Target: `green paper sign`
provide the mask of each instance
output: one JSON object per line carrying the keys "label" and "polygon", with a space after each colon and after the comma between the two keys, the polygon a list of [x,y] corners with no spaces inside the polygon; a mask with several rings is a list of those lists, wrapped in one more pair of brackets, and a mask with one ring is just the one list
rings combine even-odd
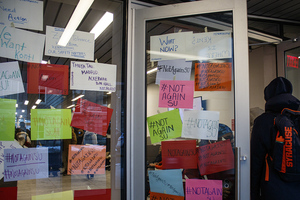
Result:
{"label": "green paper sign", "polygon": [[31,112],[31,134],[32,140],[38,140],[61,139],[70,139],[72,138],[71,127],[70,128],[71,120],[71,110],[69,109],[32,109]]}
{"label": "green paper sign", "polygon": [[147,120],[150,135],[151,143],[155,143],[179,137],[181,136],[182,128],[182,123],[178,109],[177,109],[148,117]]}
{"label": "green paper sign", "polygon": [[0,137],[0,141],[12,141],[14,140],[15,128],[15,120],[16,104],[16,100],[10,99],[0,99],[0,124],[1,130]]}

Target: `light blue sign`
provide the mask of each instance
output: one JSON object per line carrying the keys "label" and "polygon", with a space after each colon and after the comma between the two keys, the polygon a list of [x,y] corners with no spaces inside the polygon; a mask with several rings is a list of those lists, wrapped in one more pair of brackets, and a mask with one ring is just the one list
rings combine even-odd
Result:
{"label": "light blue sign", "polygon": [[0,25],[0,56],[17,60],[28,62],[41,63],[42,59],[45,39],[45,35],[35,33],[15,28],[12,28],[8,26]]}
{"label": "light blue sign", "polygon": [[152,170],[148,171],[150,184],[150,189],[152,192],[169,194],[172,195],[180,196],[184,196],[183,184],[182,179],[182,170],[180,169],[175,169],[171,170]]}
{"label": "light blue sign", "polygon": [[4,149],[4,173],[3,171],[4,178],[4,182],[12,181],[25,180],[33,179],[48,178],[48,149],[48,148],[32,148],[10,149]]}
{"label": "light blue sign", "polygon": [[14,27],[29,29],[38,30],[43,30],[43,1],[31,0],[1,0],[0,3],[0,24],[10,26],[13,24]]}

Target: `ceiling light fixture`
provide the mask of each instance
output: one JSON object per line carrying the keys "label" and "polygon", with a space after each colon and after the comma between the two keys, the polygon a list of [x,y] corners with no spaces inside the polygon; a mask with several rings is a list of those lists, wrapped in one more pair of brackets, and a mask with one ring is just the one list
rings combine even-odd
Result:
{"label": "ceiling light fixture", "polygon": [[152,69],[148,71],[147,70],[147,74],[149,74],[153,73],[157,71],[157,68],[154,68]]}
{"label": "ceiling light fixture", "polygon": [[94,1],[95,0],[80,0],[75,9],[60,39],[58,43],[58,45],[62,46],[66,46],[73,34],[76,30],[78,26],[82,20],[88,10]]}
{"label": "ceiling light fixture", "polygon": [[33,104],[32,109],[34,109],[38,106],[34,105]]}
{"label": "ceiling light fixture", "polygon": [[24,105],[28,105],[29,101],[27,100],[25,100],[24,103]]}
{"label": "ceiling light fixture", "polygon": [[109,92],[106,94],[111,94],[113,92]]}
{"label": "ceiling light fixture", "polygon": [[42,100],[41,99],[37,99],[35,103],[36,104],[40,104]]}
{"label": "ceiling light fixture", "polygon": [[75,106],[76,105],[71,105],[66,108],[71,108]]}
{"label": "ceiling light fixture", "polygon": [[90,32],[90,33],[94,33],[95,35],[95,39],[94,37],[95,41],[97,37],[113,22],[113,14],[109,12],[106,12],[96,24]]}
{"label": "ceiling light fixture", "polygon": [[17,107],[18,107],[18,104],[14,105]]}
{"label": "ceiling light fixture", "polygon": [[80,95],[75,98],[70,101],[76,101],[78,99],[83,97],[85,95]]}

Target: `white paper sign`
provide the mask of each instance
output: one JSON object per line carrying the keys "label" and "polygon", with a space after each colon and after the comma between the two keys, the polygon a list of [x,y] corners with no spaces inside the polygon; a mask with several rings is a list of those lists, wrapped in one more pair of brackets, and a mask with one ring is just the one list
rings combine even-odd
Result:
{"label": "white paper sign", "polygon": [[73,35],[68,43],[65,47],[57,45],[58,42],[64,30],[64,28],[60,28],[48,26],[46,26],[46,38],[45,55],[54,56],[58,57],[71,58],[85,60],[94,60],[94,34],[80,31],[75,31]]}
{"label": "white paper sign", "polygon": [[170,60],[181,59],[186,59],[187,54],[186,53],[186,37],[191,37],[192,33],[193,32],[181,32],[179,33],[175,33],[156,36],[151,36],[150,39],[150,61]]}
{"label": "white paper sign", "polygon": [[97,63],[87,62],[79,62],[71,61],[70,72],[70,89],[73,90],[85,90],[100,91],[115,92],[116,90],[116,65],[108,64]]}
{"label": "white paper sign", "polygon": [[4,149],[13,149],[22,148],[16,140],[12,141],[0,141],[0,179],[2,179],[3,178],[4,166],[5,159],[4,154]]}
{"label": "white paper sign", "polygon": [[196,57],[192,59],[187,58],[187,60],[200,60],[221,59],[228,58],[232,58],[232,43],[231,32],[229,31],[223,31],[219,32],[209,32],[193,34],[192,37],[186,37],[186,50],[187,54]]}
{"label": "white paper sign", "polygon": [[0,24],[10,26],[12,22],[15,27],[21,28],[37,30],[43,30],[43,1],[31,0],[1,0],[0,3]]}
{"label": "white paper sign", "polygon": [[24,86],[22,80],[22,78],[17,60],[16,62],[14,62],[0,63],[0,96],[8,95],[12,94],[23,93],[24,91]]}
{"label": "white paper sign", "polygon": [[0,56],[17,60],[28,62],[41,63],[42,59],[45,39],[45,35],[35,33],[18,29],[16,28],[12,28],[8,26],[0,25]]}
{"label": "white paper sign", "polygon": [[35,179],[48,178],[49,165],[48,160],[48,148],[43,147],[41,148],[33,148],[11,149],[4,149],[4,182],[13,181],[24,180]]}
{"label": "white paper sign", "polygon": [[210,140],[216,140],[218,139],[219,117],[219,112],[213,111],[207,111],[192,110],[188,111],[184,111],[184,117],[182,129],[182,137],[185,138],[201,139]]}
{"label": "white paper sign", "polygon": [[[184,111],[187,110],[202,110],[202,97],[195,97],[193,100],[193,109],[185,109],[179,108],[179,112],[181,119],[182,123],[184,119]],[[173,110],[175,109],[173,108],[168,108],[168,111]]]}
{"label": "white paper sign", "polygon": [[190,80],[192,62],[187,62],[183,59],[179,59],[181,60],[171,60],[159,61],[158,64],[157,68],[158,70],[156,76],[156,84],[159,84],[161,79],[162,80]]}

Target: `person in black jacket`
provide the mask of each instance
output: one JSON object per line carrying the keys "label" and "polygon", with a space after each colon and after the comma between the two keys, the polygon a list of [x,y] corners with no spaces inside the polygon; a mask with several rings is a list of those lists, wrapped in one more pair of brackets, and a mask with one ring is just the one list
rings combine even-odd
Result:
{"label": "person in black jacket", "polygon": [[279,176],[277,170],[276,172],[268,162],[269,168],[269,181],[265,181],[266,169],[266,155],[272,153],[272,146],[276,137],[273,129],[274,123],[274,118],[281,112],[283,108],[289,108],[294,110],[298,110],[300,102],[297,98],[292,95],[292,83],[283,77],[278,77],[271,81],[264,91],[265,105],[265,112],[255,119],[251,137],[251,200],[272,200],[282,200],[286,199],[293,200],[300,199],[300,182],[284,182]]}

